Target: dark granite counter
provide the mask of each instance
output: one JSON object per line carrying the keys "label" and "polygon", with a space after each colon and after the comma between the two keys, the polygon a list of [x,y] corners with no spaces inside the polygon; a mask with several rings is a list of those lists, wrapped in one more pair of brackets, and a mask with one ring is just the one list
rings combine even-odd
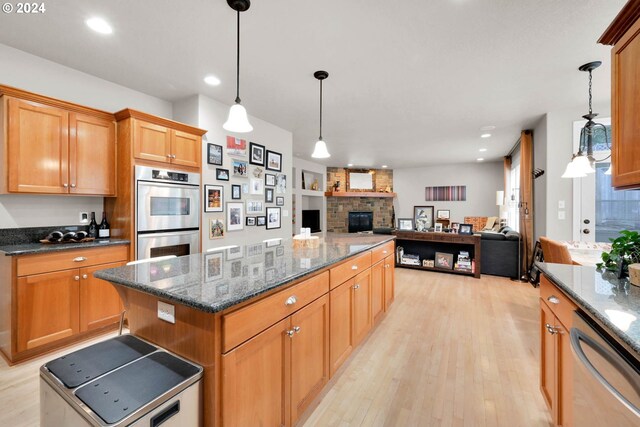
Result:
{"label": "dark granite counter", "polygon": [[217,312],[274,289],[292,282],[305,276],[391,240],[394,236],[384,235],[342,234],[328,233],[321,238],[320,248],[314,249],[292,249],[292,239],[248,245],[154,262],[144,263],[97,271],[94,276],[110,282],[154,295],[207,312]]}
{"label": "dark granite counter", "polygon": [[78,243],[68,243],[52,244],[32,243],[16,244],[0,246],[0,252],[7,256],[13,256],[34,254],[47,253],[69,250],[110,246],[130,244],[130,240],[112,239],[105,239],[103,240],[95,240],[90,242]]}
{"label": "dark granite counter", "polygon": [[617,279],[613,273],[607,271],[601,272],[592,267],[544,263],[538,263],[539,267],[547,277],[576,302],[579,307],[586,313],[595,318],[609,330],[611,334],[626,344],[640,356],[640,288],[630,284],[627,279]]}

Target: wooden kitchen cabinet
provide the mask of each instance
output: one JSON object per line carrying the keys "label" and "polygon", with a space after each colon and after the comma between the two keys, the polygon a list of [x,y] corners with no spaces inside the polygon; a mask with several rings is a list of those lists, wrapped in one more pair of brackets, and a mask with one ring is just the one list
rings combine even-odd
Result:
{"label": "wooden kitchen cabinet", "polygon": [[368,270],[357,275],[352,288],[354,293],[353,302],[352,321],[353,345],[356,346],[364,339],[372,327],[371,296],[371,272]]}
{"label": "wooden kitchen cabinet", "polygon": [[7,87],[0,86],[3,132],[0,132],[6,151],[4,164],[8,171],[6,182],[2,183],[3,192],[16,193],[71,194],[114,196],[116,189],[116,142],[114,118],[111,114]]}
{"label": "wooden kitchen cabinet", "polygon": [[109,283],[93,277],[93,273],[98,270],[123,266],[126,262],[115,262],[117,263],[104,264],[80,269],[79,304],[80,309],[79,313],[80,327],[80,331],[86,331],[96,329],[119,322],[120,316],[124,308],[120,298],[115,288]]}
{"label": "wooden kitchen cabinet", "polygon": [[353,327],[352,321],[353,303],[353,292],[352,290],[355,280],[351,279],[330,291],[330,365],[331,375],[333,375],[349,356],[353,350],[353,335],[352,331]]}
{"label": "wooden kitchen cabinet", "polygon": [[388,255],[384,260],[384,302],[384,308],[385,312],[388,311],[395,297],[395,262],[394,255]]}
{"label": "wooden kitchen cabinet", "polygon": [[371,267],[371,307],[373,322],[373,324],[377,324],[381,319],[383,317],[385,305],[385,297],[384,293],[385,289],[385,263],[383,259]]}
{"label": "wooden kitchen cabinet", "polygon": [[640,188],[640,10],[640,1],[634,0],[627,3],[599,40],[599,43],[613,46],[611,59],[612,103],[611,107],[612,119],[611,127],[612,131],[612,186],[618,189]]}

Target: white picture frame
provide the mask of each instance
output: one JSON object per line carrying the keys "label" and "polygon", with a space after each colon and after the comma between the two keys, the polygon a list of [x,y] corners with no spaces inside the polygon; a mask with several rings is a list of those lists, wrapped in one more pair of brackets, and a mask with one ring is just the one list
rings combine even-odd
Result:
{"label": "white picture frame", "polygon": [[244,204],[241,202],[228,202],[227,205],[227,231],[236,231],[244,229]]}
{"label": "white picture frame", "polygon": [[264,180],[261,178],[250,178],[249,189],[249,194],[254,195],[259,195],[263,196],[264,194]]}
{"label": "white picture frame", "polygon": [[246,205],[246,214],[249,215],[253,215],[260,214],[264,213],[264,201],[262,200],[247,200],[245,201]]}

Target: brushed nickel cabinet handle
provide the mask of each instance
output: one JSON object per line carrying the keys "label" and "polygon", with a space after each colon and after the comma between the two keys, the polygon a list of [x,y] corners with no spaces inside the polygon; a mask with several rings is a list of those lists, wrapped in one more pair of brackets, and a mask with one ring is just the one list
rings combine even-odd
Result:
{"label": "brushed nickel cabinet handle", "polygon": [[301,328],[302,327],[296,326],[294,326],[293,329],[296,334],[300,332]]}
{"label": "brushed nickel cabinet handle", "polygon": [[87,260],[87,258],[85,257],[79,256],[81,257],[77,257],[72,260],[75,262],[82,262]]}
{"label": "brushed nickel cabinet handle", "polygon": [[547,330],[551,335],[555,335],[558,331],[552,326],[548,323],[546,323],[545,326]]}
{"label": "brushed nickel cabinet handle", "polygon": [[356,285],[354,285],[353,288],[354,290],[358,290],[360,287],[360,285],[358,284]]}
{"label": "brushed nickel cabinet handle", "polygon": [[358,266],[357,265],[353,265],[351,268],[353,269],[351,270],[357,270],[358,268]]}
{"label": "brushed nickel cabinet handle", "polygon": [[389,251],[385,250],[384,249],[383,254],[387,254],[388,252]]}
{"label": "brushed nickel cabinet handle", "polygon": [[294,331],[293,330],[289,330],[285,332],[290,338],[293,337],[294,333]]}
{"label": "brushed nickel cabinet handle", "polygon": [[64,188],[68,188],[68,184],[66,183],[64,183],[63,186]]}
{"label": "brushed nickel cabinet handle", "polygon": [[71,184],[70,187],[72,188],[76,188],[76,184]]}
{"label": "brushed nickel cabinet handle", "polygon": [[548,301],[553,304],[559,304],[560,302],[559,298],[553,295],[547,298]]}
{"label": "brushed nickel cabinet handle", "polygon": [[296,304],[297,300],[296,296],[295,295],[291,295],[285,302],[285,305],[288,306],[290,306]]}
{"label": "brushed nickel cabinet handle", "polygon": [[75,277],[74,275],[74,280],[77,281],[79,281],[80,277],[76,275]]}
{"label": "brushed nickel cabinet handle", "polygon": [[83,279],[87,279],[88,277],[88,275],[87,274],[83,274],[82,277]]}

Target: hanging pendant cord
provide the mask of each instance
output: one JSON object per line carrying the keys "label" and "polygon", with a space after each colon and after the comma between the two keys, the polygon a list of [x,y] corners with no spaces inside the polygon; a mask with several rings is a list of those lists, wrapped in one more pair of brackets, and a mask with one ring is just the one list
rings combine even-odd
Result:
{"label": "hanging pendant cord", "polygon": [[589,70],[589,114],[592,114],[592,72],[593,71]]}
{"label": "hanging pendant cord", "polygon": [[320,81],[320,133],[319,140],[322,140],[322,102],[323,98],[322,91],[322,78]]}
{"label": "hanging pendant cord", "polygon": [[238,105],[241,101],[239,95],[239,80],[240,58],[240,11],[237,11],[237,95],[235,101]]}

